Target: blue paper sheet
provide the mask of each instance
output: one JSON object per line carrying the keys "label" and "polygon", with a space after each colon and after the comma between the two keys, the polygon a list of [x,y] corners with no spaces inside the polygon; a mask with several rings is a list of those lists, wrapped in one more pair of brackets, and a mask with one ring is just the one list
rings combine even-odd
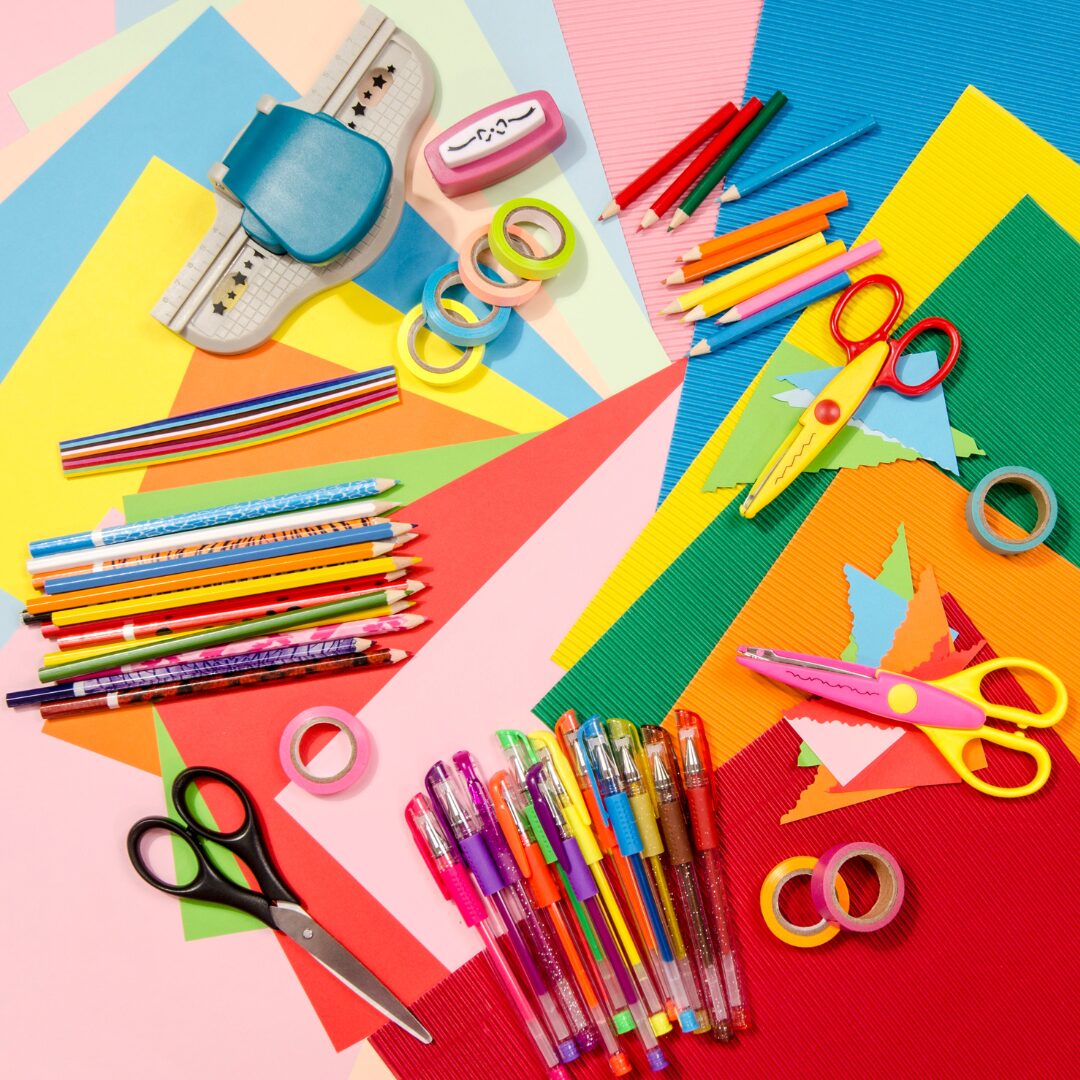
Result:
{"label": "blue paper sheet", "polygon": [[849,586],[849,604],[853,617],[852,637],[857,646],[856,663],[877,667],[891,647],[896,632],[906,617],[908,600],[853,566],[845,565],[844,570]]}
{"label": "blue paper sheet", "polygon": [[[263,92],[285,101],[298,95],[213,8],[199,18],[0,205],[0,236],[4,236],[5,254],[0,271],[0,378],[8,371],[152,156],[157,156],[205,185],[207,172],[251,118],[255,103]],[[488,351],[488,360],[501,374],[564,415],[572,415],[597,402],[597,394],[535,331],[515,315],[519,327],[498,347]],[[424,275],[453,256],[449,246],[407,205],[400,229],[379,262],[358,279],[358,283],[402,312],[418,302]]]}
{"label": "blue paper sheet", "polygon": [[[868,428],[898,441],[921,456],[956,474],[958,470],[955,449],[942,385],[921,395],[910,397],[883,388],[873,389],[853,416]],[[898,377],[904,382],[915,386],[931,377],[938,368],[938,356],[933,351],[904,355],[898,363]],[[802,373],[784,376],[782,380],[815,396],[840,372],[841,367],[826,367]],[[785,399],[784,393],[774,395],[781,400]]]}
{"label": "blue paper sheet", "polygon": [[[805,0],[765,0],[746,92],[763,97],[780,87],[790,102],[731,172],[732,182],[811,144],[817,138],[868,112],[878,117],[879,129],[720,211],[717,233],[734,229],[838,189],[848,191],[850,207],[833,215],[832,237],[851,241],[861,230],[966,86],[972,83],[1073,158],[1080,158],[1080,121],[1073,95],[1076,46],[1080,36],[1080,6],[1073,0],[1049,0],[1036,8],[1006,2],[943,4],[928,0],[913,0],[895,9],[867,4],[813,4]],[[715,355],[697,359],[688,366],[661,494],[675,484],[790,327],[781,323]],[[917,61],[918,79],[905,77]],[[715,212],[715,202],[698,212]]]}

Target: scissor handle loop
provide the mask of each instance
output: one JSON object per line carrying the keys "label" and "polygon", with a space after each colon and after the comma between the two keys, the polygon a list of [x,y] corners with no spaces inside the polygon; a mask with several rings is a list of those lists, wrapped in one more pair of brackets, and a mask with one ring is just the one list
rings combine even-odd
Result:
{"label": "scissor handle loop", "polygon": [[[937,680],[933,680],[932,684],[975,702],[987,716],[1012,724],[1020,728],[1033,727],[1043,728],[1052,726],[1062,719],[1068,707],[1068,695],[1065,685],[1058,675],[1041,663],[1021,657],[998,657]],[[1055,698],[1045,713],[989,702],[982,691],[982,682],[986,676],[1001,670],[1020,670],[1032,672],[1050,685]]]}
{"label": "scissor handle loop", "polygon": [[[966,729],[922,728],[958,775],[968,784],[984,794],[1001,798],[1016,798],[1032,794],[1042,788],[1049,777],[1051,769],[1050,755],[1043,745],[1021,733],[985,726],[974,730]],[[987,783],[969,768],[964,759],[964,747],[974,739],[993,743],[1006,749],[1025,754],[1034,760],[1036,767],[1034,776],[1026,783],[1015,787],[1003,787]]]}
{"label": "scissor handle loop", "polygon": [[[875,386],[883,386],[910,397],[918,396],[940,384],[954,367],[959,355],[962,343],[958,328],[949,320],[939,317],[927,317],[914,324],[901,337],[890,343],[890,353],[875,382]],[[935,373],[922,383],[915,385],[907,384],[900,379],[896,371],[898,362],[912,341],[924,332],[935,329],[944,333],[949,341],[949,349],[946,358]]]}
{"label": "scissor handle loop", "polygon": [[[830,330],[835,340],[844,350],[849,362],[875,342],[887,341],[889,335],[898,320],[904,304],[904,293],[899,283],[893,277],[883,274],[873,274],[859,279],[847,287],[840,296],[835,305],[830,320]],[[893,298],[893,305],[889,313],[877,329],[866,337],[857,341],[853,341],[845,336],[841,330],[840,325],[843,312],[851,299],[863,289],[873,285],[883,285],[889,290]]]}

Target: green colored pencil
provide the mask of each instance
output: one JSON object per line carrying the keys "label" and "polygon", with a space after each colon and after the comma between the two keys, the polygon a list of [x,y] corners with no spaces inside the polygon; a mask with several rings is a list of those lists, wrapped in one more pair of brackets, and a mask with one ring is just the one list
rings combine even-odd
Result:
{"label": "green colored pencil", "polygon": [[[351,599],[320,605],[254,620],[229,627],[209,630],[186,637],[183,642],[185,649],[197,649],[287,630],[309,623],[339,617],[343,619],[359,611],[390,605],[407,597],[409,593],[405,588],[383,590]],[[155,642],[86,659],[39,669],[39,681],[48,682],[84,676],[130,663],[175,654],[177,646],[176,639],[168,638]]]}
{"label": "green colored pencil", "polygon": [[723,178],[729,170],[787,101],[786,95],[777,89],[758,113],[705,174],[676,211],[667,230],[672,231],[688,219]]}

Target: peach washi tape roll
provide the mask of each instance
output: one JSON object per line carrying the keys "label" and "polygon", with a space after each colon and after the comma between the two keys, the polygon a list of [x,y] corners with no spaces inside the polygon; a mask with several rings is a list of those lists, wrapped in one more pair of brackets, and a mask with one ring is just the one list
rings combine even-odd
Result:
{"label": "peach washi tape roll", "polygon": [[[868,843],[849,843],[831,848],[823,854],[812,871],[810,886],[812,902],[819,913],[830,926],[858,932],[872,932],[882,929],[896,917],[903,902],[905,887],[903,874],[894,856],[879,845]],[[840,875],[844,864],[855,858],[861,858],[873,869],[878,879],[879,893],[871,909],[864,914],[856,916],[850,913],[848,902],[840,903],[839,886],[843,880]]]}
{"label": "peach washi tape roll", "polygon": [[[344,790],[356,782],[367,768],[371,752],[371,741],[368,732],[355,715],[337,707],[317,706],[304,711],[289,722],[282,734],[279,750],[281,764],[286,776],[304,790],[317,795],[330,795]],[[349,743],[349,758],[341,769],[329,776],[320,776],[311,772],[300,756],[300,748],[303,737],[311,729],[320,726],[331,726],[344,733]]]}
{"label": "peach washi tape roll", "polygon": [[[489,226],[482,226],[468,235],[459,254],[458,269],[462,283],[469,292],[490,306],[517,307],[532,299],[541,289],[542,281],[522,279],[496,262],[492,268],[498,279],[490,278],[481,267],[481,257],[489,250]],[[545,250],[538,238],[525,229],[514,225],[509,225],[506,230],[514,247],[539,259],[545,255]]]}

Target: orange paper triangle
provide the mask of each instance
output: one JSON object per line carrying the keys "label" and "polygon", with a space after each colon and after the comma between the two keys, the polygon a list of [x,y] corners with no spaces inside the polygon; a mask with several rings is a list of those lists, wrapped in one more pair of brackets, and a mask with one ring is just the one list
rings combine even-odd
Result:
{"label": "orange paper triangle", "polygon": [[795,804],[780,820],[781,824],[797,821],[881,797],[903,789],[898,788],[848,792],[835,792],[836,780],[824,765],[814,769],[814,776],[811,782],[800,794]]}
{"label": "orange paper triangle", "polygon": [[153,708],[149,705],[137,705],[120,711],[104,710],[73,715],[68,718],[45,721],[42,729],[44,733],[159,776],[160,767],[154,727]]}

